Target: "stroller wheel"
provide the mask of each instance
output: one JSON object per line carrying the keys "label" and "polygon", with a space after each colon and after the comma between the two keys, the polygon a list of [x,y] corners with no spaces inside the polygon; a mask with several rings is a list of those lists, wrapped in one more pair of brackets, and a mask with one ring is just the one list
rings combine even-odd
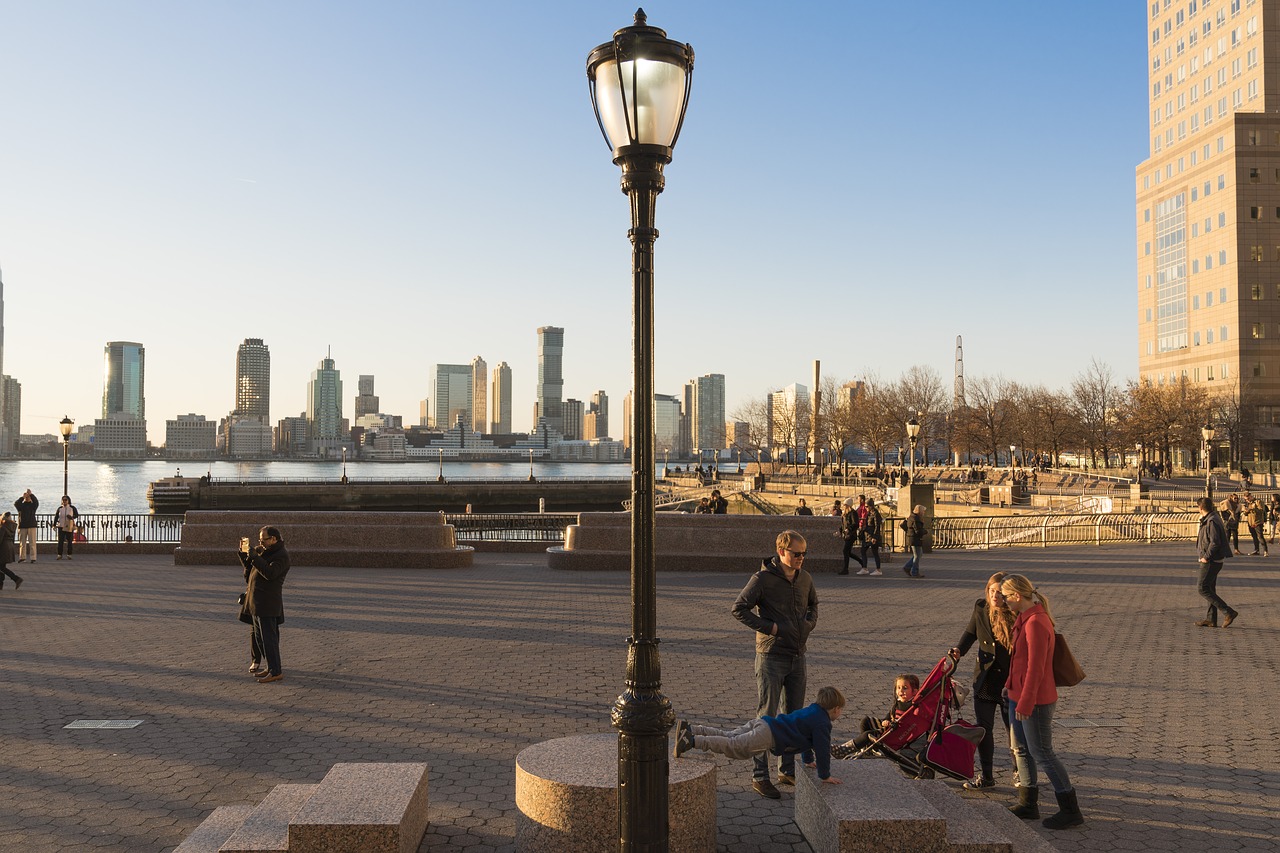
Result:
{"label": "stroller wheel", "polygon": [[935,771],[931,768],[924,766],[916,778],[923,780],[931,780],[935,778]]}

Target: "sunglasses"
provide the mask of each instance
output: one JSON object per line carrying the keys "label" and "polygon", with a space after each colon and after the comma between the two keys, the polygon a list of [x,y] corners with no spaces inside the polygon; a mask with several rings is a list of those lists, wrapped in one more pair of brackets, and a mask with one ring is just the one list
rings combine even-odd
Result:
{"label": "sunglasses", "polygon": [[789,551],[790,555],[794,558],[801,559],[805,558],[807,553],[806,551]]}

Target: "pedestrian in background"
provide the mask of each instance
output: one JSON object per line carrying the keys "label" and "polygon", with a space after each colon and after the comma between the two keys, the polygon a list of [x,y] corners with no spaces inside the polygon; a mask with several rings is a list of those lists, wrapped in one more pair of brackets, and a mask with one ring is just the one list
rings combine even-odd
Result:
{"label": "pedestrian in background", "polygon": [[1209,498],[1201,497],[1197,503],[1201,515],[1197,540],[1199,563],[1198,592],[1209,603],[1205,618],[1194,624],[1199,627],[1218,627],[1219,613],[1226,614],[1221,627],[1227,627],[1238,617],[1238,612],[1231,608],[1217,593],[1217,579],[1225,560],[1233,555],[1227,539],[1227,534],[1222,521]]}
{"label": "pedestrian in background", "polygon": [[71,502],[69,496],[64,495],[61,500],[61,504],[55,514],[54,524],[58,532],[57,560],[62,560],[65,546],[66,559],[71,561],[76,530],[76,520],[79,516],[78,510]]}
{"label": "pedestrian in background", "polygon": [[17,524],[14,520],[11,512],[5,511],[0,519],[0,588],[2,588],[5,575],[14,581],[15,589],[21,586],[23,579],[8,568],[8,563],[13,562],[15,551],[14,535],[17,529]]}
{"label": "pedestrian in background", "polygon": [[249,551],[246,539],[239,556],[244,568],[244,575],[247,585],[245,607],[252,620],[253,630],[251,653],[262,655],[266,662],[266,672],[262,674],[258,660],[251,663],[250,674],[259,675],[257,683],[268,683],[283,680],[280,650],[280,625],[284,620],[282,591],[285,579],[290,567],[289,557],[280,532],[276,527],[262,527],[259,533],[259,547]]}
{"label": "pedestrian in background", "polygon": [[36,515],[39,505],[39,501],[29,488],[14,504],[18,514],[18,563],[25,562],[28,558],[33,564],[37,558],[36,541],[36,533],[38,525]]}

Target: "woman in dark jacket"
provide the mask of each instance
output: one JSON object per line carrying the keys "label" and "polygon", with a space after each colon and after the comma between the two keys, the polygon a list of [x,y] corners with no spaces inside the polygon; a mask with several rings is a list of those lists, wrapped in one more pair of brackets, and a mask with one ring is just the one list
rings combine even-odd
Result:
{"label": "woman in dark jacket", "polygon": [[993,769],[994,749],[994,718],[997,707],[1000,711],[1007,743],[1009,725],[1007,705],[1001,695],[1008,676],[1012,643],[1012,630],[1015,618],[1006,605],[1000,586],[1005,577],[1005,573],[997,572],[990,577],[986,586],[985,597],[975,602],[970,621],[957,646],[950,651],[957,658],[964,656],[975,642],[980,646],[974,672],[973,691],[975,716],[986,733],[978,748],[981,770],[980,778],[965,783],[964,787],[971,789],[991,787],[995,785]]}
{"label": "woman in dark jacket", "polygon": [[17,522],[13,519],[12,512],[4,512],[0,520],[0,588],[3,587],[4,575],[14,580],[16,590],[22,584],[23,579],[8,568],[8,564],[14,560],[15,554],[15,546],[14,539],[17,529]]}
{"label": "woman in dark jacket", "polygon": [[[247,584],[245,610],[252,619],[253,631],[253,651],[255,655],[260,652],[266,658],[267,670],[257,679],[260,684],[283,680],[279,646],[279,626],[284,620],[282,592],[285,578],[290,568],[290,561],[279,530],[273,527],[265,527],[260,530],[258,548],[248,553],[242,551],[239,555],[245,570],[244,576]],[[257,663],[250,670],[255,674]]]}

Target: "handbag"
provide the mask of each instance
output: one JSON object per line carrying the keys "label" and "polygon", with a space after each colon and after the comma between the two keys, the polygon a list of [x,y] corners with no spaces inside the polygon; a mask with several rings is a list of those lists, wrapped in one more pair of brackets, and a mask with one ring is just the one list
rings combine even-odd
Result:
{"label": "handbag", "polygon": [[1071,651],[1064,636],[1060,633],[1055,633],[1055,645],[1052,664],[1055,687],[1073,687],[1085,679],[1085,673]]}

